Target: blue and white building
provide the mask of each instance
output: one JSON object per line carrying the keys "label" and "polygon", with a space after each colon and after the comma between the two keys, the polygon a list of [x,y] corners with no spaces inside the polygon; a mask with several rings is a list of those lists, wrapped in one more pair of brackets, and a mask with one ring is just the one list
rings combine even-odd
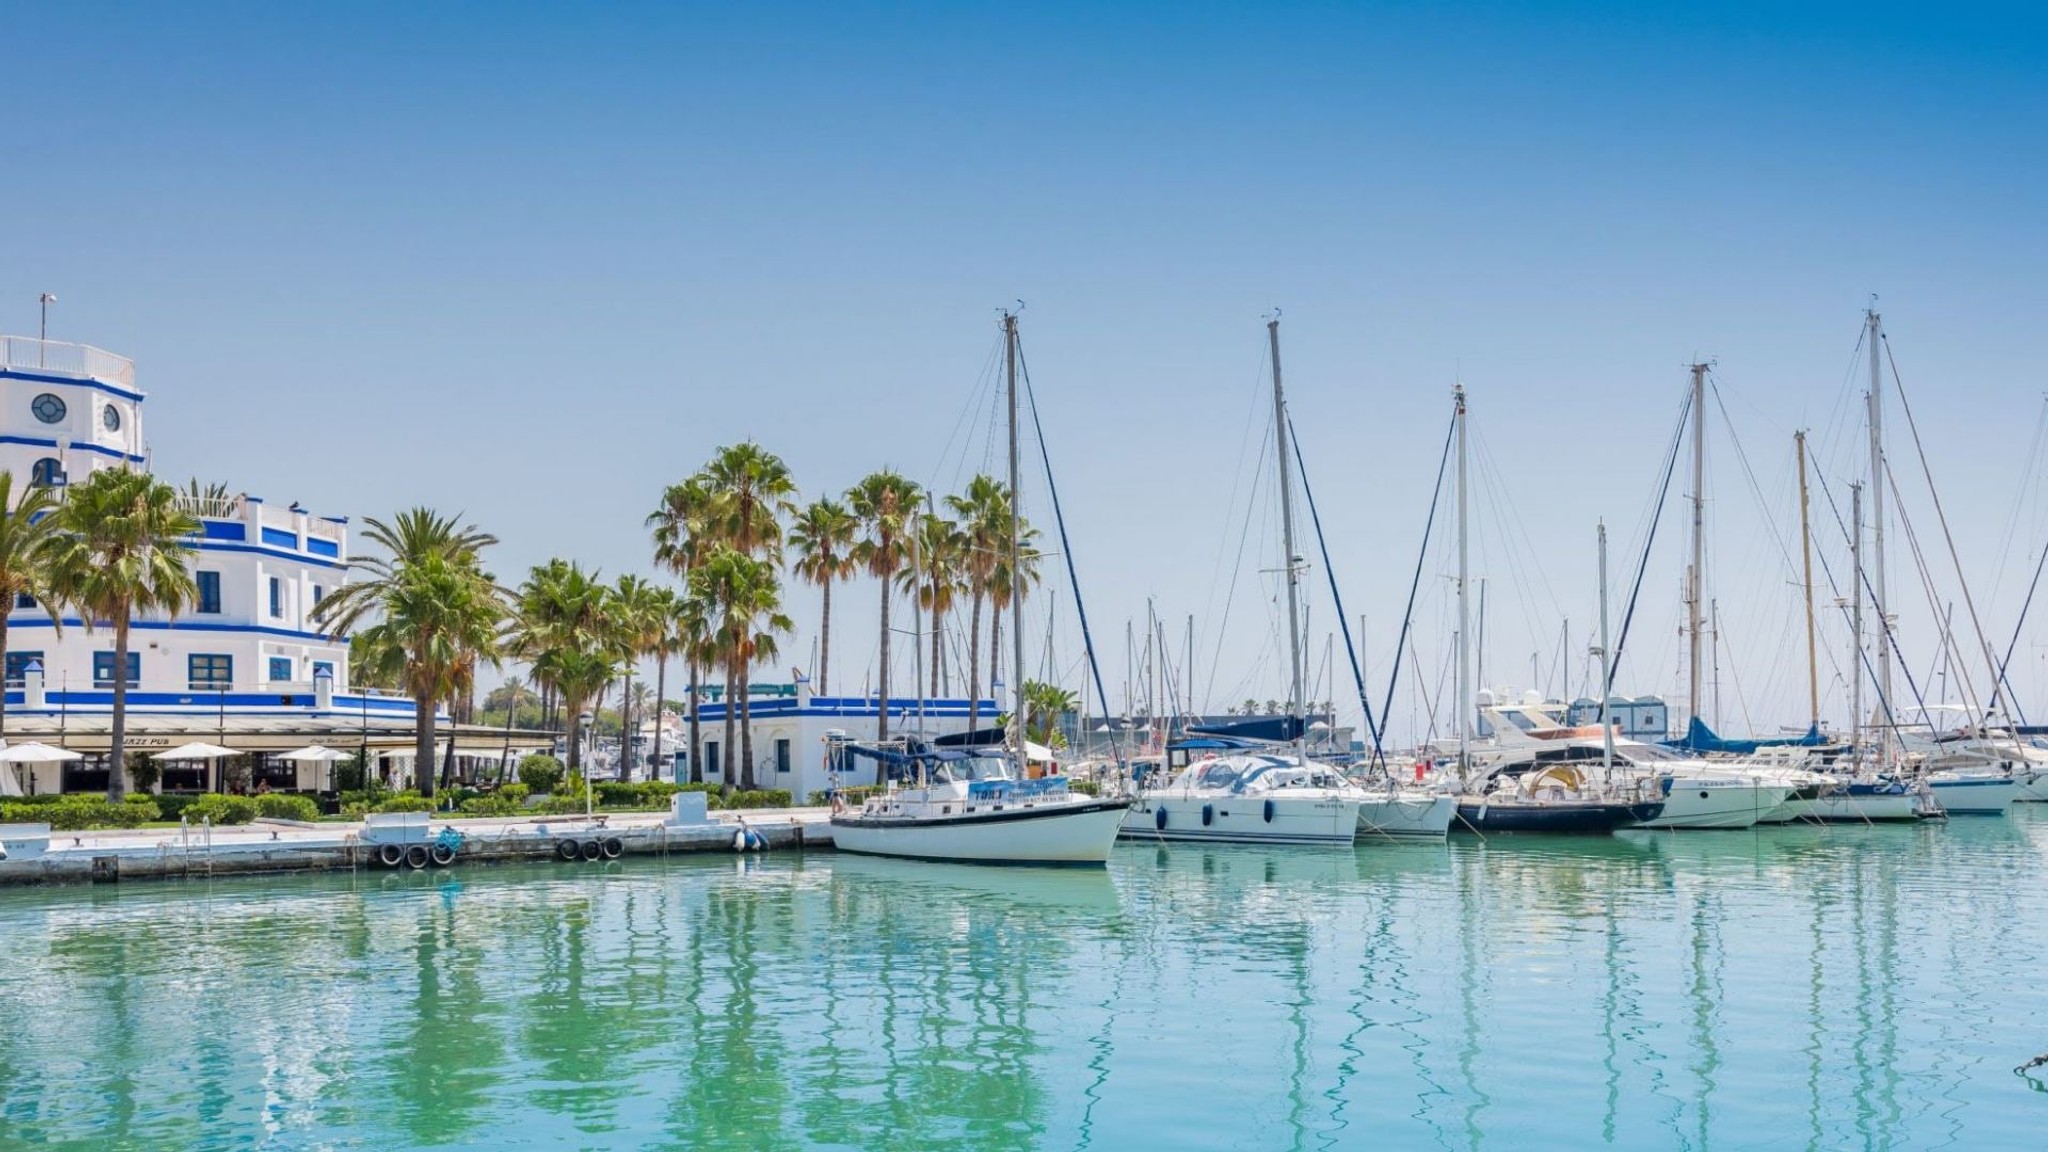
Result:
{"label": "blue and white building", "polygon": [[[126,670],[116,669],[110,628],[88,629],[74,612],[65,611],[60,632],[44,607],[27,601],[10,605],[5,670],[8,737],[61,743],[87,759],[22,772],[21,786],[33,791],[103,791],[114,676],[125,671],[129,689],[127,746],[133,756],[199,739],[249,751],[249,774],[274,789],[321,790],[326,766],[279,761],[267,755],[318,742],[341,749],[408,750],[411,746],[414,710],[411,700],[351,688],[346,639],[325,636],[312,616],[317,605],[344,582],[348,555],[348,520],[238,494],[186,496],[186,507],[203,525],[190,563],[199,595],[190,610],[173,619],[145,616],[133,622]],[[133,362],[91,346],[0,336],[0,468],[12,473],[17,490],[29,483],[61,492],[101,468],[150,468],[143,414],[146,393],[137,386]],[[164,789],[197,788],[219,781],[200,764],[166,765]]]}
{"label": "blue and white building", "polygon": [[[815,696],[801,678],[786,692],[758,684],[749,701],[756,788],[787,789],[798,803],[837,784],[875,784],[871,765],[861,777],[836,778],[830,750],[831,740],[873,741],[879,730],[880,700],[875,696]],[[912,699],[891,697],[888,708],[891,736],[915,735],[931,739],[970,731],[970,713],[982,731],[994,728],[1003,710],[993,698],[983,698],[975,709],[966,698]],[[699,709],[700,753],[704,781],[738,786],[742,779],[737,763],[730,779],[723,773],[726,701],[703,703]],[[673,768],[679,778],[690,778],[686,759]],[[734,735],[738,744],[739,723],[736,719]]]}

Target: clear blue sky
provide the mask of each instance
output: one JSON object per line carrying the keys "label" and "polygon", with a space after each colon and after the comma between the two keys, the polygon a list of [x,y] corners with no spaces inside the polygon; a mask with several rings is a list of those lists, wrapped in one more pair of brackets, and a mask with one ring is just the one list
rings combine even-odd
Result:
{"label": "clear blue sky", "polygon": [[[1169,621],[1202,616],[1196,679],[1216,704],[1281,694],[1266,602],[1277,551],[1260,515],[1243,565],[1235,562],[1269,309],[1284,308],[1289,388],[1350,608],[1365,614],[1377,679],[1401,608],[1454,379],[1465,380],[1498,488],[1474,535],[1489,594],[1488,680],[1526,686],[1569,615],[1579,651],[1592,618],[1594,520],[1615,526],[1617,571],[1638,534],[1691,359],[1710,355],[1763,496],[1753,494],[1723,428],[1714,431],[1712,587],[1724,614],[1723,725],[1737,730],[1803,721],[1788,569],[1762,515],[1791,523],[1790,431],[1809,426],[1833,482],[1856,470],[1852,356],[1862,307],[1877,292],[1990,630],[2004,642],[2048,520],[2028,458],[2047,385],[2037,341],[2048,243],[2048,21],[2036,12],[1947,5],[1402,5],[718,6],[387,5],[106,6],[10,5],[0,99],[10,121],[1,186],[0,329],[32,332],[38,291],[59,294],[51,331],[138,359],[158,468],[358,517],[420,502],[462,512],[503,537],[502,575],[560,553],[617,573],[649,566],[641,520],[659,492],[722,443],[754,436],[788,458],[807,493],[837,491],[881,463],[947,485],[987,447],[953,432],[986,396],[996,308],[1017,299],[1110,679],[1122,681],[1122,626],[1152,595]],[[1678,692],[1676,497],[1646,584],[1629,691]],[[873,590],[843,596],[836,677],[849,687],[873,674]],[[1447,647],[1444,553],[1432,557],[1417,648],[1433,677]],[[1894,595],[1916,664],[1935,658],[1925,595]],[[2022,648],[2034,709],[2048,714],[2044,648]],[[816,610],[797,589],[792,657],[809,653]],[[1929,551],[1941,599],[1956,596],[1941,553]],[[1243,568],[1227,630],[1221,590]],[[1894,582],[1917,590],[1902,549]]]}

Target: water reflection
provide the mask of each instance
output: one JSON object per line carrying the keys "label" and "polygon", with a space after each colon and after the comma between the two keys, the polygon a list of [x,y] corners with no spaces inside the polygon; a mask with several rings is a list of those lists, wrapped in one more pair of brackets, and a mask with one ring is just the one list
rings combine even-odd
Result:
{"label": "water reflection", "polygon": [[704,858],[591,867],[527,867],[0,892],[0,1147],[130,1147],[1182,1148],[1859,1146],[2026,1146],[2038,1097],[2009,1069],[2048,1044],[2048,1001],[2032,974],[2048,932],[2039,872],[2048,822],[2031,814],[1950,826],[1508,840],[1345,852],[1146,846],[1120,849],[1107,872],[957,868],[847,857]]}

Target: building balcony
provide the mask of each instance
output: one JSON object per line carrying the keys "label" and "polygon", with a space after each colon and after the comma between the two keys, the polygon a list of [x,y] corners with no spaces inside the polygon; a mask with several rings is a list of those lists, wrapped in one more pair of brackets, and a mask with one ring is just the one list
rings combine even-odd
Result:
{"label": "building balcony", "polygon": [[15,371],[101,380],[130,390],[134,389],[134,365],[132,360],[89,345],[45,340],[32,337],[0,335],[0,369]]}

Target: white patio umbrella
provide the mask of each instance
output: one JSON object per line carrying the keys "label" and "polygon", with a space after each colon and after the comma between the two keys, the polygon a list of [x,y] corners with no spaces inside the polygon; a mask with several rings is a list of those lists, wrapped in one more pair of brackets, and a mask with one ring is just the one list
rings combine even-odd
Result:
{"label": "white patio umbrella", "polygon": [[[351,753],[342,752],[316,743],[299,749],[276,754],[276,758],[282,760],[311,762],[327,764],[350,757]],[[332,786],[331,768],[327,785]]]}
{"label": "white patio umbrella", "polygon": [[[27,741],[0,749],[0,763],[15,764],[52,762],[82,759],[82,754],[32,741]],[[0,796],[17,796],[24,794],[17,772],[9,770],[0,770]]]}
{"label": "white patio umbrella", "polygon": [[210,760],[242,754],[239,750],[203,742],[192,742],[153,754],[153,758],[161,760]]}

